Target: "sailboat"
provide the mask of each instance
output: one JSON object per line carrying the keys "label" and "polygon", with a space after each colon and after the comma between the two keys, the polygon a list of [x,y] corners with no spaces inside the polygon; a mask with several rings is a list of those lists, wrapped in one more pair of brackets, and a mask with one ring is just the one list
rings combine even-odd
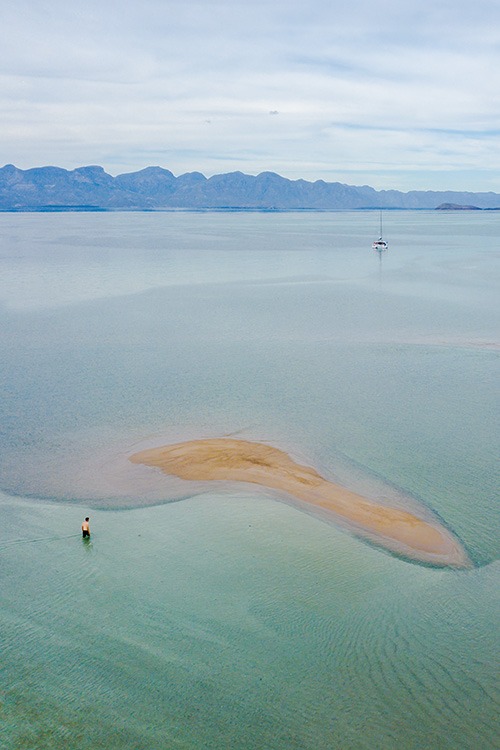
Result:
{"label": "sailboat", "polygon": [[378,240],[376,240],[372,243],[372,247],[375,251],[382,252],[386,251],[388,248],[388,243],[383,239],[382,224],[382,211],[380,211],[380,236]]}

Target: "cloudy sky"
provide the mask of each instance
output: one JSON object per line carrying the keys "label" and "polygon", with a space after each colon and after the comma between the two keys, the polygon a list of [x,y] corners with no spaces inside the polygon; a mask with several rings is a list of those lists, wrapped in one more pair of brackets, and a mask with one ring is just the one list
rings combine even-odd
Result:
{"label": "cloudy sky", "polygon": [[500,0],[138,0],[18,0],[3,3],[0,12],[0,164],[12,163],[21,168],[51,164],[68,168],[98,163],[113,175],[157,164],[178,173],[197,170],[209,175],[239,170],[253,175],[269,169],[292,179],[339,181],[356,185],[369,184],[377,188],[484,190],[500,191]]}

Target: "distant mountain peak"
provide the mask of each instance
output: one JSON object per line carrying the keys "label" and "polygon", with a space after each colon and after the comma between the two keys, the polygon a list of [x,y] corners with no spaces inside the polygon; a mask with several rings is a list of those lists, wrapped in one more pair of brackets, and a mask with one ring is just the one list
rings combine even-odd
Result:
{"label": "distant mountain peak", "polygon": [[77,168],[73,170],[74,172],[85,173],[91,173],[106,174],[106,173],[103,167],[98,165],[89,165],[87,166],[82,166]]}

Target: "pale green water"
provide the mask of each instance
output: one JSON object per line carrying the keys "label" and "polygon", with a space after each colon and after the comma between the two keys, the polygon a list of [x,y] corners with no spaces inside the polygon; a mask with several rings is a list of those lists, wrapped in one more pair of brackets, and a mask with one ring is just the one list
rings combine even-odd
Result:
{"label": "pale green water", "polygon": [[[376,214],[194,214],[0,215],[0,322],[2,402],[0,408],[0,540],[2,688],[0,746],[7,748],[219,748],[269,750],[341,748],[492,748],[498,746],[498,691],[495,668],[498,639],[497,381],[499,217],[492,213],[455,214],[396,212],[383,222],[391,247],[380,263],[369,247],[379,225]],[[440,517],[463,541],[476,566],[468,571],[437,570],[402,561],[294,508],[247,488],[204,492],[140,472],[125,459],[139,445],[232,432],[279,446],[355,488],[399,502],[399,490]],[[78,528],[85,514],[91,514],[92,543],[82,543]],[[164,505],[172,495],[186,499]]]}

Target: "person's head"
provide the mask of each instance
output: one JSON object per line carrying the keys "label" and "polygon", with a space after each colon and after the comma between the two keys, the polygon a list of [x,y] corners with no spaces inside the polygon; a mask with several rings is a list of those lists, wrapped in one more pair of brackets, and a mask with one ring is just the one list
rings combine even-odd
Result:
{"label": "person's head", "polygon": [[89,521],[89,517],[86,517],[85,520],[87,523]]}

